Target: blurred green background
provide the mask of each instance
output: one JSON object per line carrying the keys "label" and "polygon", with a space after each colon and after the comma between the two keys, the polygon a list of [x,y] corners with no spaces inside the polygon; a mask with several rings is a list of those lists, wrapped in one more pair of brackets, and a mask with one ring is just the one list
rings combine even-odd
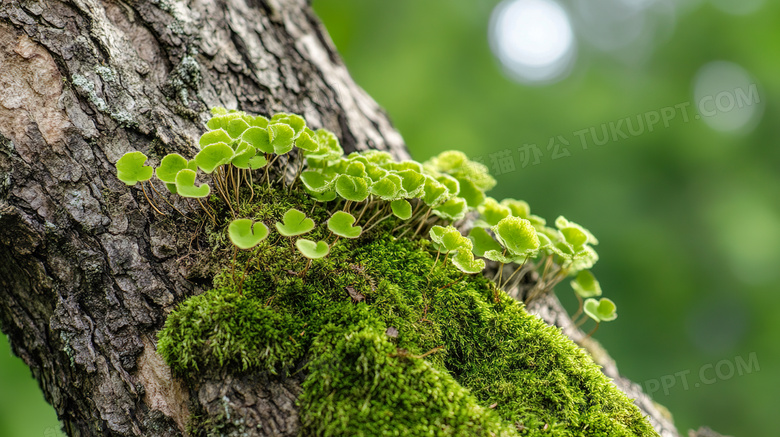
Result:
{"label": "blurred green background", "polygon": [[[723,434],[745,437],[774,436],[780,428],[780,371],[780,316],[780,122],[780,3],[768,0],[516,0],[496,8],[498,1],[454,0],[314,0],[315,5],[355,80],[387,110],[418,161],[448,149],[459,149],[489,165],[499,184],[490,194],[527,200],[535,213],[551,221],[562,214],[590,229],[599,239],[600,262],[593,268],[606,295],[618,303],[620,318],[600,328],[596,336],[610,351],[623,374],[653,390],[653,398],[670,409],[681,432],[707,424]],[[5,338],[0,345],[0,436],[51,436],[57,421],[20,359],[11,356]],[[573,313],[577,304],[565,282],[556,291]]]}

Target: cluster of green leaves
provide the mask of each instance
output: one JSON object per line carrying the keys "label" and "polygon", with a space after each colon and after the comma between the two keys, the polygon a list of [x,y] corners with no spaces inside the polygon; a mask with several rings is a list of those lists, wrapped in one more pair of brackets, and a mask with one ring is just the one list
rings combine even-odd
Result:
{"label": "cluster of green leaves", "polygon": [[[281,158],[296,149],[302,159],[291,169],[289,157],[277,171],[284,186],[285,174],[295,173],[290,190],[299,178],[307,194],[333,211],[326,225],[334,239],[331,243],[300,238],[295,241],[295,248],[309,261],[326,257],[340,238],[355,239],[385,220],[392,218],[402,223],[393,229],[399,238],[410,231],[429,235],[435,249],[464,274],[483,272],[487,260],[499,263],[496,278],[499,288],[507,289],[517,283],[530,271],[538,270],[541,278],[525,299],[527,304],[569,276],[575,276],[572,286],[581,302],[577,315],[583,312],[598,323],[616,318],[614,303],[606,299],[592,300],[601,294],[600,286],[589,270],[599,258],[593,246],[599,243],[587,229],[560,216],[550,228],[544,219],[532,214],[526,201],[511,199],[497,200],[485,194],[497,184],[484,165],[470,160],[460,151],[446,151],[423,163],[411,160],[398,162],[387,152],[373,150],[345,155],[337,137],[325,129],[309,129],[301,116],[281,112],[269,118],[215,108],[207,125],[208,129],[199,140],[200,151],[191,161],[175,153],[164,156],[156,170],[145,165],[146,156],[139,152],[129,152],[117,162],[118,177],[129,185],[150,180],[153,174],[173,193],[186,197],[202,198],[210,194],[210,186],[195,184],[198,171],[214,175],[213,184],[221,199],[229,206],[234,203],[233,220],[228,227],[229,237],[237,249],[251,250],[269,234],[267,224],[236,216],[240,203],[239,193],[244,182],[254,197],[252,172],[263,168],[267,185],[271,186],[270,169]],[[316,224],[301,211],[291,208],[275,226],[282,237],[297,237],[308,233]],[[473,226],[467,237],[460,233],[456,222],[461,222],[473,217]],[[510,277],[503,281],[504,265],[517,265]]]}

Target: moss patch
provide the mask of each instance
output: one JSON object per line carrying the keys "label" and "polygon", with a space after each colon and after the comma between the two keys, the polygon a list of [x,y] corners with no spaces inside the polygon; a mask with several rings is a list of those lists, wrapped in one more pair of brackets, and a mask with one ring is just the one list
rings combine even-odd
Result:
{"label": "moss patch", "polygon": [[[306,378],[300,402],[303,435],[395,435],[652,436],[657,435],[630,400],[606,378],[588,356],[557,329],[526,313],[522,305],[501,292],[499,302],[493,303],[494,284],[480,275],[464,276],[450,264],[434,263],[435,253],[425,240],[395,239],[388,230],[400,223],[388,220],[358,240],[338,240],[328,257],[314,261],[304,277],[298,277],[308,261],[293,249],[294,240],[272,233],[256,250],[256,255],[247,267],[248,253],[239,253],[237,269],[229,267],[232,252],[221,229],[212,234],[216,257],[227,262],[215,281],[215,289],[182,303],[169,317],[159,336],[159,351],[177,374],[185,376],[217,370],[290,372],[295,364],[305,363]],[[273,224],[292,205],[312,216],[319,225],[308,237],[317,240],[329,237],[325,226],[328,212],[294,190],[292,196],[256,187],[256,201],[246,205],[240,215]],[[236,289],[246,266],[248,272],[241,294]]]}

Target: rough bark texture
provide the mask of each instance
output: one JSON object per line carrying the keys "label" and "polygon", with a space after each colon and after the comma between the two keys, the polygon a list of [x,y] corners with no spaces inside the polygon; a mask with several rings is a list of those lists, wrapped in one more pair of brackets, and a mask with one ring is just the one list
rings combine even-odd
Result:
{"label": "rough bark texture", "polygon": [[138,149],[152,156],[173,152],[192,155],[209,107],[219,105],[261,114],[288,111],[303,114],[311,126],[334,130],[347,150],[379,148],[407,157],[402,140],[376,103],[353,83],[308,4],[302,0],[237,0],[180,2],[163,0],[115,1],[2,1],[0,8],[0,292],[0,320],[16,354],[28,364],[70,435],[180,435],[191,413],[203,415],[230,412],[258,428],[258,435],[296,434],[298,424],[294,401],[300,391],[300,380],[264,381],[262,377],[204,381],[197,387],[185,387],[175,379],[155,351],[154,336],[174,304],[209,285],[197,242],[189,241],[195,230],[185,220],[155,216],[138,189],[129,189],[116,179],[113,165],[124,152]]}
{"label": "rough bark texture", "polygon": [[28,364],[69,435],[165,436],[182,435],[191,416],[204,421],[222,414],[235,418],[255,435],[296,435],[299,425],[295,401],[300,391],[300,378],[270,379],[265,375],[207,377],[192,387],[177,381],[155,350],[155,334],[177,302],[210,286],[207,251],[189,222],[174,214],[166,218],[155,215],[137,188],[129,189],[116,178],[113,164],[128,150],[141,150],[154,159],[171,151],[191,156],[209,107],[218,105],[263,114],[285,111],[303,114],[311,126],[328,128],[338,135],[346,151],[373,148],[389,150],[401,159],[408,156],[402,140],[378,105],[352,81],[308,4],[303,0],[171,0],[47,0],[43,1],[1,0],[0,17],[0,328],[8,335],[14,352]]}

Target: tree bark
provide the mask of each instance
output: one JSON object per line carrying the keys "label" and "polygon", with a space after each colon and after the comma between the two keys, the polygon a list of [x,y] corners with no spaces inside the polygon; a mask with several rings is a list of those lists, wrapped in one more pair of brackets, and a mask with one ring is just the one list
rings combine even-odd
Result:
{"label": "tree bark", "polygon": [[175,214],[162,218],[151,208],[139,188],[128,188],[116,178],[114,164],[123,153],[137,149],[154,158],[175,151],[191,157],[210,107],[218,105],[263,115],[282,111],[302,114],[313,128],[325,127],[338,135],[345,150],[386,149],[399,158],[408,158],[403,141],[377,104],[354,83],[306,0],[193,0],[187,3],[175,0],[1,0],[0,15],[0,328],[8,335],[13,350],[28,365],[70,436],[182,436],[190,419],[203,420],[223,415],[235,418],[235,429],[222,429],[223,434],[248,429],[252,435],[297,435],[299,426],[296,403],[302,377],[281,379],[259,374],[237,377],[226,374],[205,376],[193,386],[174,378],[155,350],[155,335],[176,303],[211,286],[207,249],[191,224]]}
{"label": "tree bark", "polygon": [[30,368],[69,435],[181,435],[191,414],[203,416],[229,412],[262,435],[294,435],[298,428],[295,401],[300,390],[299,379],[268,380],[261,377],[204,379],[197,387],[186,387],[174,378],[155,350],[155,334],[177,302],[210,286],[206,253],[189,242],[196,229],[182,219],[157,217],[137,188],[129,189],[116,179],[113,163],[126,151],[140,150],[151,156],[176,152],[192,156],[210,107],[220,105],[263,115],[283,111],[301,113],[314,128],[323,127],[337,133],[346,151],[372,148],[389,150],[401,159],[408,156],[402,140],[378,105],[354,84],[312,10],[304,0],[234,0],[185,2],[166,0],[111,1],[90,0],[2,1],[0,8],[0,292],[0,320],[14,351]]}

